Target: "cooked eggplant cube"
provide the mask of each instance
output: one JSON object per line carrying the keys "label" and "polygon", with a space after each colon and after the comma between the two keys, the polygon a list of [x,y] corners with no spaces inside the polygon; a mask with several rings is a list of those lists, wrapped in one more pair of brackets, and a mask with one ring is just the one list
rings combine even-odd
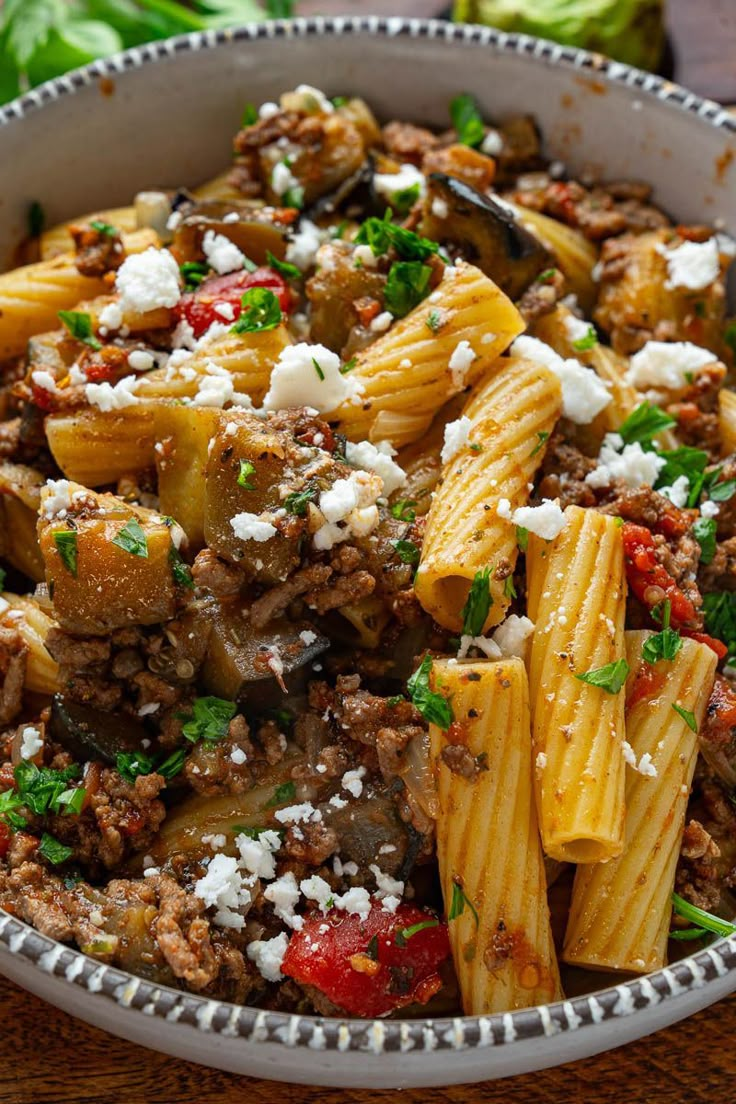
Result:
{"label": "cooked eggplant cube", "polygon": [[170,556],[172,545],[170,530],[165,523],[121,510],[116,516],[77,518],[71,524],[57,519],[41,526],[40,545],[45,564],[47,582],[53,596],[54,613],[62,629],[77,634],[102,635],[124,626],[153,624],[170,619],[175,613],[175,593]]}
{"label": "cooked eggplant cube", "polygon": [[[278,259],[284,259],[286,251],[286,231],[256,209],[232,202],[207,200],[199,202],[190,210],[186,211],[174,234],[174,246],[178,254],[186,261],[201,261],[204,256],[202,245],[204,234],[208,231],[228,237],[255,265],[268,264],[267,256],[269,252]],[[228,217],[234,213],[238,214],[237,220]]]}
{"label": "cooked eggplant cube", "polygon": [[539,273],[553,264],[553,258],[546,248],[518,222],[512,213],[459,179],[435,172],[430,177],[420,233],[442,243],[451,243],[465,260],[477,266],[512,299],[518,299]]}

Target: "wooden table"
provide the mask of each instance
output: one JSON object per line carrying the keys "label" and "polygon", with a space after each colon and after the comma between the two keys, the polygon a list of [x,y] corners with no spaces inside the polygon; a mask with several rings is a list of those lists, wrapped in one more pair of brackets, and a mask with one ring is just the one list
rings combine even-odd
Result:
{"label": "wooden table", "polygon": [[[269,1104],[287,1100],[292,1104],[426,1104],[431,1097],[433,1104],[658,1104],[729,1104],[736,1099],[736,995],[688,1020],[626,1048],[550,1070],[498,1082],[436,1090],[361,1092],[298,1087],[243,1078],[178,1061],[117,1039],[71,1018],[0,977],[0,1104],[150,1104]],[[670,37],[674,49],[675,78],[704,95],[736,102],[736,0],[668,0]],[[447,6],[446,0],[340,0],[319,0],[315,10],[389,11],[395,14],[436,14]]]}

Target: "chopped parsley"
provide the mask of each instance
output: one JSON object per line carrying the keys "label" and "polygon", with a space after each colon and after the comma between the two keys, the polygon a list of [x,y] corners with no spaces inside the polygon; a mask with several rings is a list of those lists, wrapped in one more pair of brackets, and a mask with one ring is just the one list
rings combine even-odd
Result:
{"label": "chopped parsley", "polygon": [[[712,501],[719,502],[728,501],[736,492],[736,480],[727,480],[720,482],[712,482],[708,488],[709,497]],[[720,474],[721,469],[719,468],[717,474]]]}
{"label": "chopped parsley", "polygon": [[72,337],[95,350],[101,349],[102,345],[94,333],[90,313],[68,310],[58,311],[58,317]]}
{"label": "chopped parsley", "polygon": [[418,564],[420,559],[420,551],[416,544],[411,541],[405,540],[396,540],[391,542],[395,550],[398,557],[402,563],[414,566]]}
{"label": "chopped parsley", "polygon": [[289,493],[283,501],[283,505],[287,513],[297,516],[306,516],[308,504],[317,497],[319,492],[317,488],[313,486],[307,486],[301,491]]}
{"label": "chopped parsley", "polygon": [[420,197],[420,186],[418,182],[410,186],[392,193],[390,200],[392,207],[400,214],[406,214],[417,201]]}
{"label": "chopped parsley", "polygon": [[681,939],[694,939],[706,934],[712,934],[723,937],[736,933],[736,924],[724,920],[692,904],[675,892],[672,892],[673,912],[697,927],[693,929],[676,929],[669,932],[670,938]]}
{"label": "chopped parsley", "polygon": [[687,446],[683,446],[673,450],[662,450],[658,453],[666,462],[659,474],[657,479],[656,488],[671,486],[678,478],[683,476],[689,480],[690,488],[687,505],[692,508],[698,502],[706,479],[705,468],[708,461],[707,452]]}
{"label": "chopped parsley", "polygon": [[239,460],[239,473],[237,479],[237,484],[242,488],[249,491],[253,491],[256,489],[250,478],[256,473],[256,468],[249,460]]}
{"label": "chopped parsley", "polygon": [[77,578],[77,564],[78,558],[77,535],[76,531],[72,530],[56,531],[53,535],[54,543],[64,566],[70,573],[73,577]]}
{"label": "chopped parsley", "polygon": [[186,262],[180,265],[180,270],[185,286],[185,290],[195,290],[207,277],[209,273],[209,268],[206,264],[199,262]]}
{"label": "chopped parsley", "polygon": [[373,217],[366,219],[361,226],[355,238],[355,244],[368,244],[375,256],[385,254],[391,246],[401,259],[407,261],[422,261],[439,251],[439,246],[436,242],[420,236],[393,223],[389,211],[383,219]]}
{"label": "chopped parsley", "polygon": [[90,223],[90,227],[102,235],[110,237],[114,237],[118,235],[118,229],[113,225],[98,219],[93,219]]}
{"label": "chopped parsley", "polygon": [[659,407],[645,400],[626,418],[617,431],[626,445],[638,442],[644,445],[650,445],[656,435],[675,426],[677,422]]}
{"label": "chopped parsley", "polygon": [[355,355],[347,361],[342,364],[339,369],[340,374],[346,374],[356,367],[357,363],[357,355]]}
{"label": "chopped parsley", "polygon": [[148,548],[146,536],[140,524],[136,518],[131,518],[112,540],[113,544],[132,555],[142,558],[148,558]]}
{"label": "chopped parsley", "polygon": [[187,740],[194,742],[201,740],[213,742],[223,738],[227,735],[229,724],[238,709],[236,703],[218,698],[214,696],[204,696],[194,700],[192,707],[192,715],[187,717],[181,731]]}
{"label": "chopped parsley", "polygon": [[553,279],[557,270],[554,268],[548,268],[540,273],[537,277],[537,282],[547,282],[552,279]]}
{"label": "chopped parsley", "polygon": [[185,748],[178,748],[156,766],[156,772],[167,779],[170,779],[180,772],[184,764],[187,753]]}
{"label": "chopped parsley", "polygon": [[173,579],[176,584],[190,589],[194,589],[194,582],[189,565],[185,561],[176,547],[172,544],[169,553],[169,561],[171,565]]}
{"label": "chopped parsley", "polygon": [[512,599],[516,598],[517,594],[513,580],[513,575],[510,575],[505,579],[503,592],[505,597]]}
{"label": "chopped parsley", "polygon": [[397,946],[404,947],[413,936],[424,930],[431,929],[439,926],[439,920],[436,918],[430,918],[399,930],[395,932],[394,939]]}
{"label": "chopped parsley", "polygon": [[670,627],[671,606],[670,599],[664,601],[661,616],[662,631],[649,637],[645,642],[642,649],[642,656],[646,663],[653,664],[660,660],[673,660],[682,647],[683,642],[679,632]]}
{"label": "chopped parsley", "polygon": [[516,529],[517,544],[520,550],[525,553],[528,549],[529,531],[525,527],[517,526]]}
{"label": "chopped parsley", "polygon": [[473,637],[477,637],[481,635],[492,604],[492,599],[490,591],[490,567],[485,567],[476,572],[472,581],[466,601],[461,611],[462,623],[462,634]]}
{"label": "chopped parsley", "polygon": [[379,957],[378,952],[378,937],[375,933],[369,940],[365,953],[367,957],[373,961],[377,962]]}
{"label": "chopped parsley", "polygon": [[736,655],[736,592],[721,592],[719,593],[710,593],[703,595],[703,608],[706,632],[720,640],[728,647],[729,655]]}
{"label": "chopped parsley", "polygon": [[417,501],[413,499],[402,499],[391,505],[390,512],[393,517],[398,520],[408,522],[413,522],[416,518],[416,513],[413,507],[417,506]]}
{"label": "chopped parsley", "polygon": [[241,127],[245,128],[253,125],[257,123],[259,118],[257,109],[253,103],[246,103],[241,120]]}
{"label": "chopped parsley", "polygon": [[432,269],[419,261],[398,261],[391,266],[384,290],[385,307],[397,318],[403,318],[426,297]]}
{"label": "chopped parsley", "polygon": [[296,280],[301,278],[302,274],[300,270],[297,266],[286,261],[279,260],[268,250],[266,254],[268,265],[285,278],[289,280]]}
{"label": "chopped parsley", "polygon": [[588,351],[598,344],[598,338],[595,328],[590,324],[587,333],[582,337],[572,342],[572,347],[575,351],[580,352]]}
{"label": "chopped parsley", "polygon": [[483,121],[473,97],[465,92],[453,98],[450,104],[450,114],[453,126],[457,133],[458,140],[461,144],[473,147],[478,146],[483,140],[485,132]]}
{"label": "chopped parsley", "polygon": [[443,730],[447,730],[453,722],[454,717],[450,702],[442,695],[430,689],[429,678],[432,667],[432,659],[426,654],[420,665],[407,682],[407,689],[413,704],[427,721],[436,725]]}
{"label": "chopped parsley", "polygon": [[[75,764],[62,770],[54,770],[50,768],[39,768],[33,762],[23,760],[13,770],[17,791],[8,791],[15,802],[15,807],[25,806],[36,815],[68,813],[70,815],[77,813],[84,799],[85,791],[83,787],[70,788],[69,783],[80,775],[80,768]],[[7,812],[7,808],[0,811]]]}
{"label": "chopped parsley", "polygon": [[611,694],[617,694],[625,684],[629,670],[629,666],[626,660],[622,658],[603,666],[574,676],[579,680],[593,686],[598,687]]}
{"label": "chopped parsley", "polygon": [[474,916],[476,928],[479,926],[479,918],[477,910],[474,905],[465,893],[462,885],[457,881],[453,880],[453,885],[451,903],[448,915],[448,921],[452,921],[463,914],[467,906]]}
{"label": "chopped parsley", "polygon": [[710,564],[714,557],[716,550],[716,537],[717,525],[714,518],[705,518],[701,517],[696,520],[693,525],[692,530],[693,535],[699,543],[701,550],[700,563],[704,565]]}
{"label": "chopped parsley", "polygon": [[241,298],[242,312],[229,332],[238,334],[254,332],[262,332],[276,328],[282,322],[282,313],[278,298],[271,290],[261,287],[254,287],[245,291]]}
{"label": "chopped parsley", "polygon": [[443,316],[439,309],[433,308],[429,313],[425,323],[432,333],[437,333],[443,325]]}
{"label": "chopped parsley", "polygon": [[62,843],[48,833],[44,832],[38,849],[39,853],[53,865],[58,865],[68,860],[73,855],[73,848]]}
{"label": "chopped parsley", "polygon": [[321,382],[325,380],[325,374],[321,366],[316,358],[312,356],[312,362],[316,373]]}
{"label": "chopped parsley", "polygon": [[276,787],[273,795],[265,807],[274,807],[292,801],[296,795],[295,783],[291,780]]}
{"label": "chopped parsley", "polygon": [[152,757],[141,752],[122,752],[116,755],[116,768],[118,772],[127,782],[134,783],[138,776],[151,774],[155,768],[155,761]]}
{"label": "chopped parsley", "polygon": [[697,722],[694,713],[685,709],[676,703],[672,703],[672,708],[686,723],[693,733],[697,734],[698,730]]}
{"label": "chopped parsley", "polygon": [[530,458],[536,456],[542,448],[551,434],[547,431],[539,431],[537,434],[538,441],[530,454]]}

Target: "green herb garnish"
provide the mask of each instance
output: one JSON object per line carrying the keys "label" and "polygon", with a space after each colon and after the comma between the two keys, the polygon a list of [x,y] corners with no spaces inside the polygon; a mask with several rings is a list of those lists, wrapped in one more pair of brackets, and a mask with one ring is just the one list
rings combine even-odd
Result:
{"label": "green herb garnish", "polygon": [[423,261],[439,251],[439,244],[392,223],[389,211],[387,216],[383,219],[373,217],[365,220],[355,238],[355,244],[368,244],[376,257],[385,253],[392,246],[399,257],[406,261]]}
{"label": "green herb garnish", "polygon": [[398,319],[406,315],[424,299],[428,291],[432,269],[418,261],[398,261],[391,266],[384,290],[384,300],[386,308]]}
{"label": "green herb garnish", "polygon": [[186,262],[179,266],[181,274],[184,281],[186,290],[196,290],[209,274],[209,268],[206,264],[199,262]]}
{"label": "green herb garnish", "polygon": [[517,596],[513,580],[513,575],[509,575],[504,582],[504,591],[503,589],[504,596],[510,599],[515,599]]}
{"label": "green herb garnish", "polygon": [[520,550],[525,553],[528,548],[529,530],[522,526],[517,526],[516,529],[517,544]]}
{"label": "green herb garnish", "polygon": [[325,374],[321,366],[316,358],[312,357],[312,362],[316,373],[320,381],[325,381]]}
{"label": "green herb garnish", "polygon": [[148,548],[146,536],[140,524],[136,518],[131,518],[112,540],[112,544],[133,555],[142,558],[148,558]]}
{"label": "green herb garnish", "polygon": [[261,287],[254,287],[245,291],[241,298],[242,312],[231,328],[230,332],[238,334],[254,332],[262,332],[276,328],[282,322],[282,313],[278,298],[271,290]]}
{"label": "green herb garnish", "polygon": [[253,103],[246,103],[241,120],[241,127],[244,128],[251,126],[258,122],[259,117],[257,109]]}
{"label": "green herb garnish", "polygon": [[579,680],[593,686],[598,687],[611,694],[617,694],[624,686],[629,670],[629,666],[626,660],[622,658],[601,667],[574,676]]}
{"label": "green herb garnish", "polygon": [[647,638],[642,649],[642,656],[646,663],[653,664],[660,660],[672,661],[682,648],[683,642],[679,632],[670,627],[671,607],[670,599],[666,599],[663,605],[661,617],[662,631]]}
{"label": "green herb garnish", "polygon": [[54,837],[45,831],[42,835],[40,844],[38,850],[41,855],[54,865],[58,865],[68,860],[73,855],[73,848],[63,844]]}
{"label": "green herb garnish", "polygon": [[116,769],[123,778],[130,783],[134,783],[137,777],[150,774],[155,770],[155,762],[152,757],[141,752],[122,752],[116,755]]}
{"label": "green herb garnish", "polygon": [[394,940],[397,946],[404,947],[411,938],[418,933],[424,930],[431,929],[439,926],[439,920],[435,918],[418,922],[408,927],[395,931]]}
{"label": "green herb garnish", "polygon": [[676,703],[672,703],[672,708],[685,722],[693,733],[697,734],[698,730],[697,722],[694,713],[685,709]]}
{"label": "green herb garnish", "polygon": [[192,576],[191,569],[185,561],[176,547],[172,544],[169,553],[169,561],[171,565],[173,579],[175,583],[188,589],[194,589],[195,584]]}
{"label": "green herb garnish", "polygon": [[466,895],[462,886],[459,882],[453,880],[453,885],[451,903],[448,915],[448,921],[452,921],[460,916],[464,913],[466,906],[470,909],[475,919],[476,929],[479,925],[479,918],[477,910],[471,901]]}
{"label": "green herb garnish", "polygon": [[477,637],[481,635],[492,604],[492,599],[490,591],[490,567],[485,567],[476,572],[470,586],[466,601],[461,611],[462,623],[462,635]]}
{"label": "green herb garnish", "polygon": [[187,753],[185,748],[178,748],[157,765],[156,772],[167,779],[170,779],[180,772],[183,767]]}
{"label": "green herb garnish", "polygon": [[[725,937],[736,933],[736,924],[724,920],[692,904],[675,892],[672,892],[673,912],[684,919],[697,926],[698,932],[711,933],[721,937]],[[669,933],[671,938],[697,938],[701,935],[676,934],[677,929]]]}
{"label": "green herb garnish", "polygon": [[75,579],[77,576],[77,566],[78,558],[77,535],[76,531],[72,530],[65,530],[63,531],[56,531],[53,535],[54,543],[64,566],[71,574]]}
{"label": "green herb garnish", "polygon": [[428,328],[435,334],[439,331],[443,324],[443,317],[441,312],[434,307],[429,313],[425,323]]}
{"label": "green herb garnish", "polygon": [[287,803],[295,798],[296,794],[295,782],[289,781],[276,787],[273,795],[267,804],[267,808],[273,807]]}
{"label": "green herb garnish", "polygon": [[676,421],[659,407],[645,400],[628,416],[617,431],[626,444],[638,442],[645,444],[651,444],[653,437],[664,431],[668,430],[676,425]]}
{"label": "green herb garnish", "polygon": [[710,593],[703,595],[703,609],[705,620],[705,628],[708,633],[721,641],[728,647],[729,655],[736,655],[736,592],[730,592]]}
{"label": "green herb garnish", "polygon": [[116,237],[119,232],[116,227],[102,220],[94,219],[89,224],[91,228],[105,236]]}
{"label": "green herb garnish", "polygon": [[192,716],[188,718],[182,727],[182,732],[186,739],[195,742],[202,740],[213,742],[223,738],[227,735],[230,722],[237,711],[236,703],[213,696],[204,696],[194,700],[192,707]]}
{"label": "green herb garnish", "polygon": [[390,512],[393,517],[398,520],[408,522],[413,522],[416,518],[416,513],[413,507],[417,506],[417,501],[413,499],[402,499],[391,505]]}
{"label": "green herb garnish", "polygon": [[420,186],[418,182],[417,183],[396,191],[392,193],[390,198],[391,206],[400,214],[406,214],[417,201],[420,197]]}
{"label": "green herb garnish", "polygon": [[97,351],[102,348],[101,343],[95,335],[93,330],[91,317],[89,313],[69,310],[58,311],[59,318],[72,337]]}
{"label": "green herb garnish", "polygon": [[530,454],[530,458],[536,456],[542,448],[551,434],[547,431],[539,431],[536,435],[538,439],[538,443],[534,447]]}
{"label": "green herb garnish", "polygon": [[590,324],[586,335],[578,339],[572,341],[572,347],[575,351],[580,352],[588,351],[599,343],[595,328]]}
{"label": "green herb garnish", "polygon": [[416,544],[411,541],[405,540],[396,540],[391,542],[401,562],[412,566],[418,564],[420,559],[420,551]]}
{"label": "green herb garnish", "polygon": [[716,550],[716,539],[717,525],[715,519],[701,517],[696,520],[692,528],[692,532],[699,544],[701,549],[700,563],[706,565],[711,563],[714,557]]}
{"label": "green herb garnish", "polygon": [[355,355],[347,361],[342,364],[339,369],[340,374],[346,374],[356,367],[357,363],[357,356]]}
{"label": "green herb garnish", "polygon": [[[71,789],[68,783],[79,776],[80,768],[75,764],[62,770],[55,770],[43,767],[39,768],[31,761],[23,760],[13,770],[17,791],[14,795],[17,799],[17,806],[24,805],[38,816],[50,813],[58,814],[69,810],[73,813],[83,800],[85,791],[82,787]],[[81,790],[82,797],[77,796]]]}
{"label": "green herb garnish", "polygon": [[250,477],[254,475],[256,471],[255,467],[249,460],[239,460],[239,473],[237,479],[237,484],[242,488],[248,491],[253,491],[256,489]]}
{"label": "green herb garnish", "polygon": [[316,499],[319,493],[318,488],[311,486],[307,486],[301,491],[289,493],[283,501],[283,505],[287,513],[297,516],[305,516],[307,512],[308,504]]}
{"label": "green herb garnish", "polygon": [[483,121],[473,97],[466,93],[462,93],[453,98],[450,104],[450,114],[453,126],[457,133],[458,141],[462,144],[472,147],[478,146],[483,140],[485,133]]}
{"label": "green herb garnish", "polygon": [[266,254],[267,260],[267,264],[286,279],[291,280],[299,280],[303,275],[297,266],[286,261],[279,260],[268,250]]}
{"label": "green herb garnish", "polygon": [[432,667],[432,661],[430,656],[426,655],[417,669],[407,682],[407,690],[414,705],[427,721],[436,725],[443,730],[447,730],[453,722],[454,717],[450,702],[442,695],[430,689],[429,678]]}

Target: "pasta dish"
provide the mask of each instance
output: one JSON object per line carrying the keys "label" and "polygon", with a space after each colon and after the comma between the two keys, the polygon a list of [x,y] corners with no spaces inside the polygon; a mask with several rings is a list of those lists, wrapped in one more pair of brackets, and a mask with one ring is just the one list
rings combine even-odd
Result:
{"label": "pasta dish", "polygon": [[736,393],[728,388],[736,331],[727,318],[725,276],[736,247],[720,226],[679,225],[654,205],[645,182],[572,179],[563,164],[546,160],[535,120],[525,115],[488,124],[467,94],[453,99],[444,132],[394,119],[381,127],[365,102],[301,85],[275,103],[246,106],[230,169],[199,188],[141,191],[131,203],[46,229],[37,203],[15,268],[0,276],[0,906],[53,938],[154,982],[269,1009],[361,1017],[505,1012],[602,986],[610,975],[646,974],[736,928],[736,684]]}

